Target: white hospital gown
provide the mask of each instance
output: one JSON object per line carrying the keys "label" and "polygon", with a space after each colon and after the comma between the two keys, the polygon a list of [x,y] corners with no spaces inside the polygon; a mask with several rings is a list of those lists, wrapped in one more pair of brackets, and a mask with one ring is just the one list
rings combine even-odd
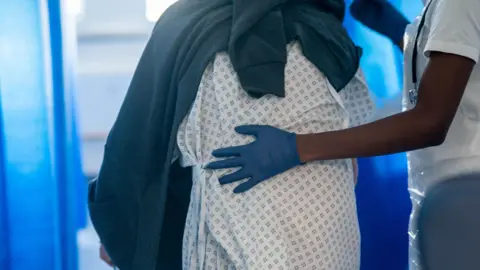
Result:
{"label": "white hospital gown", "polygon": [[204,165],[214,160],[211,153],[214,149],[250,143],[252,138],[235,133],[234,127],[243,124],[261,124],[270,125],[296,133],[310,133],[336,130],[364,123],[373,111],[373,105],[363,78],[360,73],[338,94],[319,70],[304,57],[299,44],[288,45],[288,60],[285,71],[285,99],[269,95],[256,99],[251,97],[242,89],[227,53],[219,53],[205,71],[193,106],[177,133],[182,166],[193,166],[193,183],[190,205],[185,228],[183,254],[183,270],[207,269],[265,270],[272,269],[278,270],[299,269],[351,270],[359,269],[360,241],[354,190],[352,160],[339,160],[314,162],[290,170],[258,185],[244,194],[233,194],[234,184],[222,186],[218,183],[218,178],[229,171],[214,172],[203,169]]}

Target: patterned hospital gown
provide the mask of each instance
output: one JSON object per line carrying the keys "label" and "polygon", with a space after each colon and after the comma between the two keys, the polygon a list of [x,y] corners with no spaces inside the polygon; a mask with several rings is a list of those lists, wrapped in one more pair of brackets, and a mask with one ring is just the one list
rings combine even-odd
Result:
{"label": "patterned hospital gown", "polygon": [[236,134],[233,127],[243,124],[266,124],[297,133],[310,133],[336,130],[364,123],[373,111],[373,105],[362,76],[359,72],[344,90],[337,93],[318,69],[305,58],[298,43],[287,46],[288,60],[285,71],[286,98],[280,98],[270,95],[257,99],[248,96],[241,86],[227,54],[219,53],[205,71],[193,106],[178,131],[178,143],[182,166],[193,166],[193,185],[190,205],[185,228],[183,248],[183,270],[205,269],[210,270],[222,269],[251,270],[323,269],[328,270],[344,269],[349,270],[359,269],[360,240],[355,201],[352,160],[339,160],[314,162],[290,170],[258,185],[244,194],[232,194],[236,184],[220,186],[217,178],[230,171],[213,172],[202,168],[214,159],[211,154],[212,150],[222,147],[246,144],[252,141],[252,137]]}

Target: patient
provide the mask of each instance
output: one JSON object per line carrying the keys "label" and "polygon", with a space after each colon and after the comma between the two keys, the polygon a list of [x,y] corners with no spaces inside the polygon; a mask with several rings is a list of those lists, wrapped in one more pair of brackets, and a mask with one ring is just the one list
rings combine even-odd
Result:
{"label": "patient", "polygon": [[345,128],[364,123],[373,109],[363,78],[358,72],[361,51],[352,41],[343,26],[345,4],[344,0],[212,0],[206,1],[180,0],[170,7],[159,19],[141,57],[126,96],[106,144],[103,163],[98,178],[89,185],[89,208],[92,221],[104,247],[103,259],[123,270],[183,269],[187,270],[206,269],[278,270],[285,269],[359,269],[359,236],[354,193],[354,166],[352,160],[339,160],[313,163],[291,170],[244,193],[235,194],[231,185],[220,186],[218,178],[228,172],[214,172],[204,167],[213,160],[212,150],[226,146],[244,144],[253,139],[236,134],[233,127],[244,124],[266,124],[297,133],[315,133]]}
{"label": "patient", "polygon": [[288,46],[285,73],[285,98],[268,95],[258,99],[250,97],[243,89],[227,53],[218,53],[203,75],[196,99],[191,110],[179,128],[177,140],[183,166],[193,166],[193,185],[184,236],[183,259],[183,269],[329,269],[359,269],[360,259],[360,240],[354,190],[354,161],[342,160],[315,162],[293,169],[275,177],[274,181],[263,182],[246,193],[234,194],[234,185],[219,185],[218,178],[229,171],[217,173],[202,167],[213,160],[211,150],[232,145],[243,145],[253,139],[235,133],[234,127],[244,124],[267,124],[296,133],[315,133],[341,129],[365,123],[374,109],[362,75],[359,71],[348,85],[338,93],[326,78],[303,54],[299,42],[293,42]]}

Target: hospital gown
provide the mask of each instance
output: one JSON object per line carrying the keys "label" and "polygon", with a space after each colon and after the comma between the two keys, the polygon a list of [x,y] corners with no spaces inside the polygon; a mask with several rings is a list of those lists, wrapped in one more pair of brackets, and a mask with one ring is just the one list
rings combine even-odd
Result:
{"label": "hospital gown", "polygon": [[274,270],[301,269],[350,270],[359,269],[360,239],[355,200],[353,167],[351,159],[313,162],[290,170],[258,185],[244,194],[233,194],[234,184],[220,186],[218,178],[231,170],[216,172],[204,169],[204,165],[214,160],[210,152],[218,148],[249,143],[253,138],[235,133],[234,127],[244,124],[266,124],[297,133],[310,133],[336,130],[364,123],[373,112],[373,104],[360,71],[344,90],[337,93],[319,70],[305,58],[298,42],[287,46],[288,60],[285,70],[286,98],[267,95],[258,99],[250,97],[241,87],[238,78],[226,53],[219,53],[204,72],[194,104],[180,127],[177,140],[183,166],[193,166],[193,183],[183,242],[183,270],[205,269],[209,270],[222,269]]}

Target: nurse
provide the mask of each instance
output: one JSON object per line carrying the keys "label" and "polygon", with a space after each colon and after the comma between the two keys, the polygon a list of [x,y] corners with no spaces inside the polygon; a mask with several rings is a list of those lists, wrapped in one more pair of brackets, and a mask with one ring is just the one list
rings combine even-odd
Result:
{"label": "nurse", "polygon": [[[251,188],[275,175],[306,163],[315,161],[384,155],[408,151],[409,187],[413,204],[412,221],[416,221],[416,213],[425,193],[430,187],[446,178],[465,173],[480,171],[480,67],[475,64],[479,61],[480,51],[480,0],[435,0],[425,1],[425,8],[420,16],[411,24],[407,26],[404,42],[398,36],[403,36],[405,21],[398,11],[383,0],[359,0],[352,7],[352,14],[369,27],[387,36],[404,49],[404,111],[400,113],[365,125],[343,130],[314,134],[294,134],[269,126],[244,126],[236,131],[246,135],[254,136],[256,140],[248,145],[223,148],[213,152],[214,157],[230,159],[217,161],[208,165],[212,169],[224,169],[232,167],[240,167],[238,171],[219,179],[221,184],[229,184],[242,181]],[[410,269],[420,269],[416,250],[414,222],[411,222],[410,235],[411,239],[410,258]]]}

